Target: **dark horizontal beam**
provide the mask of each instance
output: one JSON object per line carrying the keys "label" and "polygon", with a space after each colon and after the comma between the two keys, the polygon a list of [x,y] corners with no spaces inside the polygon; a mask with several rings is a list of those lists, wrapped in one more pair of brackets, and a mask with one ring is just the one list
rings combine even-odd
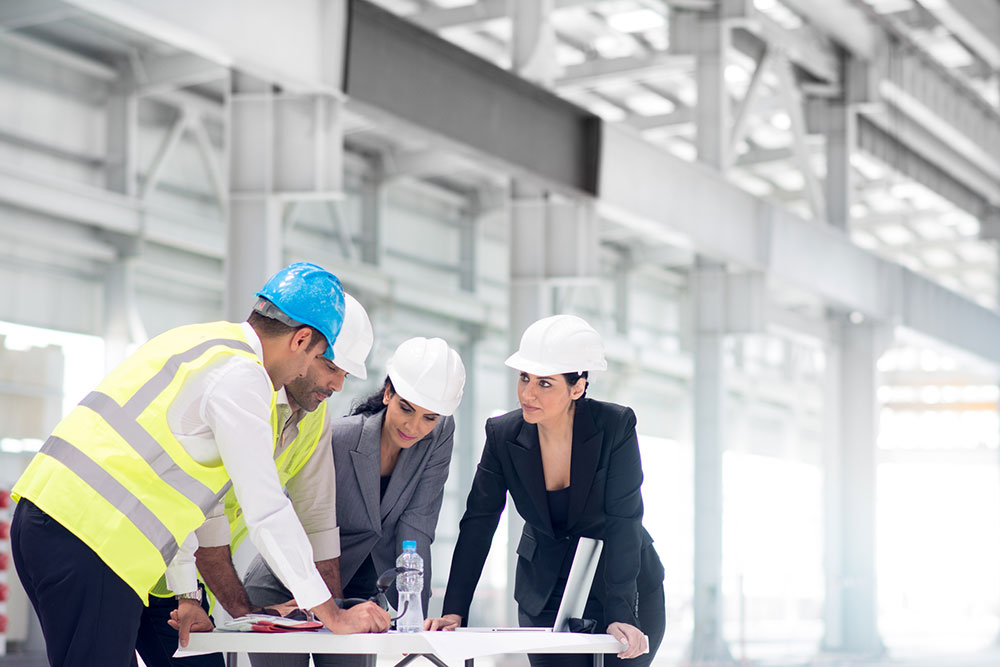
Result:
{"label": "dark horizontal beam", "polygon": [[601,126],[600,118],[514,75],[365,0],[352,0],[350,5],[345,84],[345,94],[355,100],[554,183],[596,196]]}

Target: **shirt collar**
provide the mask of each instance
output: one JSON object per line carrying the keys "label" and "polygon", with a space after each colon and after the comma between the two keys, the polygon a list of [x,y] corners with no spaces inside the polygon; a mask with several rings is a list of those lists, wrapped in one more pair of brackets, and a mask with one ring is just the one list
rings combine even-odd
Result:
{"label": "shirt collar", "polygon": [[261,341],[255,330],[253,328],[249,323],[245,321],[239,324],[242,328],[247,341],[251,348],[263,365],[263,349]]}
{"label": "shirt collar", "polygon": [[290,405],[287,397],[286,391],[283,386],[277,393],[276,398],[276,404],[283,405]]}

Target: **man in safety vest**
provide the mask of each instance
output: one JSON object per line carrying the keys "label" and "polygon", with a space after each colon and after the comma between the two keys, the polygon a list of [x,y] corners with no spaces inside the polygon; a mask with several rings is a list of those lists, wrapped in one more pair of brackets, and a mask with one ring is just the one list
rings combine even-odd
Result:
{"label": "man in safety vest", "polygon": [[[373,329],[364,307],[346,292],[343,325],[333,347],[335,363],[324,356],[313,359],[305,376],[297,378],[278,391],[272,420],[277,434],[273,455],[278,475],[312,547],[315,564],[334,598],[343,598],[339,565],[340,545],[336,514],[336,488],[332,449],[316,445],[330,442],[329,419],[326,398],[342,390],[347,374],[367,378],[365,362],[373,343]],[[210,592],[231,616],[238,617],[254,611],[233,564],[233,557],[248,535],[247,525],[235,494],[231,489],[196,532],[199,547],[195,554],[197,567]],[[179,637],[187,641],[188,628],[174,629],[166,623],[170,611],[177,606],[163,584],[162,591],[155,591],[141,624],[136,649],[147,666],[221,667],[225,663],[221,653],[183,658],[172,658]]]}
{"label": "man in safety vest", "polygon": [[273,460],[272,412],[275,390],[306,374],[315,357],[333,358],[333,346],[342,324],[345,300],[338,278],[314,264],[296,263],[281,270],[266,283],[247,323],[218,322],[174,328],[150,340],[113,371],[55,429],[12,490],[18,503],[12,524],[12,553],[21,581],[40,619],[50,665],[131,665],[139,620],[150,590],[165,572],[169,588],[180,593],[175,622],[200,631],[212,626],[200,604],[194,560],[197,539],[194,532],[231,487],[238,499],[251,541],[285,581],[301,607],[311,609],[326,626],[338,633],[385,631],[389,615],[372,603],[340,611],[314,564],[309,541],[281,487]]}

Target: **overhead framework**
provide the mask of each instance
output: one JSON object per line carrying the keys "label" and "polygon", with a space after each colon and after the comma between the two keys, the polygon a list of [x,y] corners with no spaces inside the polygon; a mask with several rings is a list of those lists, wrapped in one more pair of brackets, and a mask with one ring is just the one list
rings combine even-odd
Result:
{"label": "overhead framework", "polygon": [[[82,11],[142,33],[219,66],[250,72],[288,90],[347,97],[347,107],[369,115],[371,122],[438,141],[443,150],[493,165],[567,194],[596,198],[600,212],[615,222],[805,290],[837,308],[856,311],[880,321],[907,326],[993,362],[1000,362],[1000,316],[852,243],[845,235],[819,222],[803,220],[780,205],[754,198],[711,170],[683,162],[623,126],[612,125],[538,87],[475,57],[365,0],[346,3],[311,2],[278,7],[268,1],[220,1],[196,24],[187,19],[206,9],[195,0],[115,2],[68,0],[52,4],[66,11]],[[130,200],[112,201],[117,195],[80,188],[79,201],[52,200],[56,215],[94,220],[126,232],[140,228],[139,214]],[[936,69],[910,54],[905,77],[898,78],[898,87],[942,114],[959,114],[918,81],[920,76],[941,78]],[[262,48],[248,32],[221,19],[236,10],[248,25],[265,26],[277,44],[281,36],[296,34],[294,54],[278,48]],[[963,133],[988,149],[996,132],[995,111],[977,104]],[[0,194],[9,202],[45,200],[30,194],[36,185],[10,173],[0,183]],[[958,181],[955,186],[980,208],[994,206],[982,188]],[[861,122],[859,138],[876,153],[885,138],[875,127]],[[826,70],[791,51],[792,60],[818,74]],[[989,168],[997,153],[985,150],[979,169]],[[860,50],[873,40],[862,35],[852,43]],[[143,220],[147,233],[156,234],[155,220]],[[941,170],[924,169],[929,176],[944,180]],[[879,72],[894,56],[875,62]],[[905,162],[915,170],[920,161]]]}

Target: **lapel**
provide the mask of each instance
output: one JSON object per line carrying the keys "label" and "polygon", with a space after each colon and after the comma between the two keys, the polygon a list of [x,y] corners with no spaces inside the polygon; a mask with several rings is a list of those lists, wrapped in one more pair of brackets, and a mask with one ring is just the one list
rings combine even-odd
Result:
{"label": "lapel", "polygon": [[402,450],[394,468],[385,495],[381,501],[381,519],[384,520],[388,516],[408,485],[416,482],[417,474],[430,450],[437,433],[437,426],[431,432],[420,441],[409,447]]}
{"label": "lapel", "polygon": [[589,399],[578,400],[574,418],[572,448],[571,453],[570,498],[567,523],[567,528],[571,528],[576,522],[585,507],[590,494],[595,474],[600,461],[603,431],[596,423],[589,407]]}
{"label": "lapel", "polygon": [[362,425],[362,431],[358,443],[350,453],[355,473],[369,517],[372,527],[378,532],[381,525],[380,514],[380,488],[379,484],[380,464],[380,437],[384,411],[375,414],[366,416]]}
{"label": "lapel", "polygon": [[524,487],[542,522],[541,527],[549,536],[555,536],[551,523],[546,492],[537,427],[522,420],[520,429],[515,439],[507,442],[514,469]]}

